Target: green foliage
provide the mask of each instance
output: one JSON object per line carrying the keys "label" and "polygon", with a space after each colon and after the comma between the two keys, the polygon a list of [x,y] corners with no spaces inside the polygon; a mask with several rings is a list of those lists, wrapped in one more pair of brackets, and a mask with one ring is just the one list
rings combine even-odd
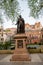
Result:
{"label": "green foliage", "polygon": [[28,5],[30,9],[30,15],[34,17],[34,18],[38,17],[39,14],[41,14],[41,11],[43,7],[43,0],[28,0]]}
{"label": "green foliage", "polygon": [[6,29],[5,32],[10,32],[10,29]]}
{"label": "green foliage", "polygon": [[41,49],[29,49],[27,50],[31,53],[41,53]]}
{"label": "green foliage", "polygon": [[[0,9],[4,10],[5,13],[12,21],[16,19],[14,18],[18,15],[19,9],[19,5],[18,0],[0,0]],[[26,0],[28,1],[28,5],[30,9],[30,15],[35,18],[36,16],[37,18],[40,13],[41,15],[41,11],[43,13],[43,0]],[[43,14],[42,14],[42,15],[43,15]]]}
{"label": "green foliage", "polygon": [[3,24],[2,15],[0,13],[0,24],[2,25]]}
{"label": "green foliage", "polygon": [[0,50],[5,50],[10,49],[11,43],[11,41],[8,41],[3,44],[4,43],[0,42]]}
{"label": "green foliage", "polygon": [[7,43],[6,41],[4,45],[3,43],[4,49],[9,49],[9,48],[11,45],[10,41],[7,41]]}
{"label": "green foliage", "polygon": [[2,44],[0,44],[0,50],[2,50]]}
{"label": "green foliage", "polygon": [[0,0],[0,9],[3,9],[4,10],[6,15],[12,20],[14,20],[15,17],[18,13],[18,9],[19,11],[18,7],[18,3],[19,4],[17,0]]}

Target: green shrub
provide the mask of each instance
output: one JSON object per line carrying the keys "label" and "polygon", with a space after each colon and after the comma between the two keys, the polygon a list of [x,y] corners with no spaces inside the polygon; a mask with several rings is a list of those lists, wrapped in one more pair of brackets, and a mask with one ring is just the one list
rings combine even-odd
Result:
{"label": "green shrub", "polygon": [[0,44],[0,50],[5,50],[9,49],[11,45],[11,41],[6,41],[5,43],[4,41],[4,45],[1,41]]}
{"label": "green shrub", "polygon": [[0,54],[10,54],[14,53],[14,50],[0,50]]}
{"label": "green shrub", "polygon": [[3,50],[4,48],[3,44],[0,44],[0,50]]}
{"label": "green shrub", "polygon": [[9,48],[11,45],[8,40],[7,42],[5,42],[4,46],[3,44],[4,48],[5,49],[9,49]]}
{"label": "green shrub", "polygon": [[40,53],[42,51],[39,49],[28,49],[28,52],[33,53]]}

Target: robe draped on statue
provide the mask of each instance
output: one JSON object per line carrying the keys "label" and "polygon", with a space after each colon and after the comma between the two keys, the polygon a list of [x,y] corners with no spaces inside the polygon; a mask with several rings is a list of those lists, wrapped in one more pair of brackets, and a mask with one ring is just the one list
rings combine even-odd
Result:
{"label": "robe draped on statue", "polygon": [[17,24],[17,33],[25,33],[25,24],[24,19],[20,16],[22,15],[20,15],[16,24]]}

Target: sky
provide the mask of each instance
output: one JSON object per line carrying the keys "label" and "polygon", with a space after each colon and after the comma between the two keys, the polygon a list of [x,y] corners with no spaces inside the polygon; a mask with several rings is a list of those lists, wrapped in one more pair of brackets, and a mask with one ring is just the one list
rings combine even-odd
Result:
{"label": "sky", "polygon": [[[20,14],[21,14],[25,21],[25,23],[29,23],[31,25],[35,24],[36,22],[40,22],[43,27],[43,16],[42,16],[38,19],[37,20],[32,17],[29,16],[30,10],[28,7],[27,2],[26,0],[21,1],[23,0],[18,0],[19,4],[21,11],[20,9]],[[4,13],[2,13],[4,21],[4,28],[9,28],[16,27],[16,24],[15,26],[16,20],[13,25],[11,21],[12,20],[7,21],[4,15]]]}

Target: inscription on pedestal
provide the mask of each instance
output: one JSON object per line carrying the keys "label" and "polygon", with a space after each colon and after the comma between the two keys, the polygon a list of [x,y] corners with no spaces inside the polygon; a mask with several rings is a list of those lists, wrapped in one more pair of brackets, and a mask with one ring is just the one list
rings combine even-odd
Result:
{"label": "inscription on pedestal", "polygon": [[23,40],[17,40],[17,48],[23,48]]}

